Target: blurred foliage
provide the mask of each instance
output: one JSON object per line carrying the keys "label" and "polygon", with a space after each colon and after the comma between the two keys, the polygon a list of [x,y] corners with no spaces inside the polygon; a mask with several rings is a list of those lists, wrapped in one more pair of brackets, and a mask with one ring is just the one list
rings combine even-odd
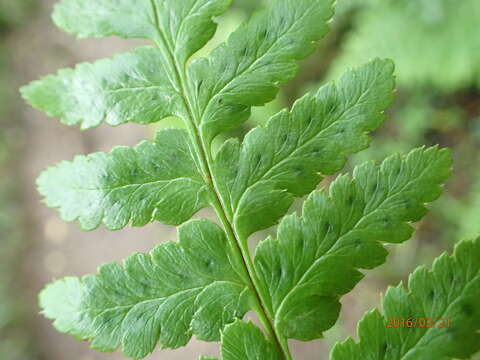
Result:
{"label": "blurred foliage", "polygon": [[[36,359],[32,352],[32,345],[28,335],[24,333],[25,325],[28,317],[25,310],[19,285],[18,272],[20,264],[18,260],[22,255],[26,242],[22,231],[25,227],[22,221],[22,214],[19,206],[17,186],[15,171],[13,166],[14,158],[13,154],[17,153],[18,149],[19,130],[15,126],[8,122],[12,113],[7,106],[10,102],[9,74],[5,56],[1,56],[0,63],[0,111],[0,172],[0,232],[1,236],[0,257],[0,360],[25,360]],[[0,54],[5,54],[4,47],[0,45]]]}
{"label": "blurred foliage", "polygon": [[14,164],[19,158],[12,154],[18,154],[21,134],[18,121],[15,117],[12,105],[16,90],[12,85],[14,83],[10,63],[8,43],[8,35],[26,19],[28,9],[30,5],[30,0],[0,0],[0,146],[0,232],[1,236],[0,257],[0,360],[31,360],[38,359],[30,335],[25,330],[30,315],[23,300],[21,281],[18,276],[21,264],[18,260],[27,245],[24,232],[25,226],[19,204],[18,182]]}
{"label": "blurred foliage", "polygon": [[[393,58],[397,66],[398,84],[407,88],[424,87],[427,91],[432,89],[448,92],[478,84],[480,69],[480,40],[478,22],[480,15],[480,1],[474,0],[366,0],[353,21],[354,32],[349,33],[341,47],[341,54],[336,62],[334,73],[356,64],[362,63],[375,56]],[[339,3],[352,3],[353,0],[339,0]]]}
{"label": "blurred foliage", "polygon": [[[423,224],[417,236],[424,242],[435,243],[438,248],[451,247],[451,238],[460,238],[480,232],[479,218],[480,204],[480,182],[477,168],[480,145],[479,126],[480,102],[480,29],[477,24],[480,13],[480,2],[475,0],[368,0],[361,2],[353,0],[338,0],[351,4],[356,3],[355,12],[351,17],[351,30],[346,33],[341,44],[334,64],[329,70],[328,78],[373,57],[389,57],[395,61],[397,69],[398,92],[397,101],[384,127],[374,139],[371,148],[354,158],[353,164],[370,158],[380,159],[392,152],[405,151],[416,146],[437,144],[453,147],[456,156],[455,175],[450,182],[447,194],[435,206],[433,215]],[[422,258],[414,257],[415,261],[422,262]]]}
{"label": "blurred foliage", "polygon": [[[463,219],[460,223],[460,230],[459,230],[461,238],[473,238],[480,233],[480,223],[479,219],[480,213],[480,181],[477,181],[472,188],[466,202],[466,206],[458,208],[460,211],[459,216]],[[476,172],[480,175],[479,171]],[[479,177],[477,175],[477,180]]]}
{"label": "blurred foliage", "polygon": [[10,27],[21,25],[26,19],[28,15],[28,11],[33,3],[33,0],[0,0],[0,30]]}

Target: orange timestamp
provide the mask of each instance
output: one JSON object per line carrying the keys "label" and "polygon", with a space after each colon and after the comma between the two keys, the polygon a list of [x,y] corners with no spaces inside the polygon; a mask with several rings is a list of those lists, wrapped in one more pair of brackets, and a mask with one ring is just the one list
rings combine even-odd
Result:
{"label": "orange timestamp", "polygon": [[388,318],[388,321],[386,327],[393,328],[427,328],[447,328],[451,327],[451,318],[425,318],[423,317],[419,318],[415,318],[409,317],[411,318]]}

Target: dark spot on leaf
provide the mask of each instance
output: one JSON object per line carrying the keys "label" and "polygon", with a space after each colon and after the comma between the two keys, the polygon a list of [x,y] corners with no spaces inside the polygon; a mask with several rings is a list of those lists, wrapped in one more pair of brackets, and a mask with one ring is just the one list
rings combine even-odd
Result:
{"label": "dark spot on leaf", "polygon": [[435,291],[432,289],[429,294],[430,301],[431,300],[433,300],[435,296]]}
{"label": "dark spot on leaf", "polygon": [[388,348],[388,344],[386,343],[384,343],[381,348],[381,353],[380,357],[384,357],[386,353]]}
{"label": "dark spot on leaf", "polygon": [[102,176],[102,181],[105,183],[110,183],[112,180],[112,178],[110,174],[106,174]]}
{"label": "dark spot on leaf", "polygon": [[474,313],[474,309],[473,309],[472,305],[468,304],[462,304],[461,309],[461,310],[466,316],[470,317]]}
{"label": "dark spot on leaf", "polygon": [[[136,291],[138,293],[145,293],[147,291],[148,287],[143,283],[137,282],[136,285]],[[141,288],[141,291],[137,290],[139,288]]]}
{"label": "dark spot on leaf", "polygon": [[330,231],[331,225],[329,222],[326,222],[324,226],[324,230],[326,234],[327,233]]}
{"label": "dark spot on leaf", "polygon": [[354,201],[354,196],[352,195],[350,195],[348,199],[348,205],[351,205],[349,206],[353,205]]}
{"label": "dark spot on leaf", "polygon": [[197,84],[197,91],[200,92],[200,90],[203,84],[203,80],[200,80]]}
{"label": "dark spot on leaf", "polygon": [[286,135],[283,135],[282,140],[283,142],[287,142],[288,138],[288,134],[284,134]]}
{"label": "dark spot on leaf", "polygon": [[119,290],[121,289],[112,289],[113,293],[112,292],[113,297],[118,297],[120,298],[124,296],[124,294]]}
{"label": "dark spot on leaf", "polygon": [[337,104],[335,102],[331,102],[327,104],[327,111],[330,113],[335,111],[337,107]]}

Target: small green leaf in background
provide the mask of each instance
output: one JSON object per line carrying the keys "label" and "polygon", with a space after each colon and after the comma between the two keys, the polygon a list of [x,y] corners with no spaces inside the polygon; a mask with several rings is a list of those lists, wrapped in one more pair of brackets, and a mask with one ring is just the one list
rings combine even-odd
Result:
{"label": "small green leaf in background", "polygon": [[[359,324],[358,328],[359,342],[349,339],[335,346],[331,355],[331,360],[398,360],[432,360],[467,359],[480,350],[480,237],[472,241],[464,241],[458,244],[452,256],[445,254],[436,259],[431,270],[421,266],[409,277],[408,288],[401,284],[388,290],[382,300],[383,314],[375,309],[366,314]],[[435,319],[448,319],[450,323],[440,327],[440,322],[435,321],[433,327],[421,327],[419,322],[416,327],[387,327],[390,318]]]}
{"label": "small green leaf in background", "polygon": [[[359,10],[355,17],[353,29],[345,35],[339,53],[332,66],[334,75],[342,72],[348,67],[366,61],[374,56],[392,58],[397,66],[398,81],[402,87],[410,89],[420,89],[424,92],[431,93],[438,89],[446,93],[454,93],[460,89],[466,89],[480,84],[478,76],[480,69],[480,38],[478,34],[478,19],[480,15],[480,2],[476,0],[437,0],[433,1],[409,0],[361,0]],[[342,0],[338,3],[343,3],[350,0]]]}

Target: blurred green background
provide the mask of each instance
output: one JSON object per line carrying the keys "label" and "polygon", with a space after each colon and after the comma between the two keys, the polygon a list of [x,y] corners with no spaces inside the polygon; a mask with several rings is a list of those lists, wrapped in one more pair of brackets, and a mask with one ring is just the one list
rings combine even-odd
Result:
{"label": "blurred green background", "polygon": [[[302,63],[299,75],[293,82],[283,88],[278,99],[264,108],[255,109],[249,122],[243,128],[227,136],[243,136],[251,127],[262,124],[277,111],[289,106],[304,93],[338,76],[348,68],[359,65],[374,57],[391,58],[396,62],[398,86],[396,100],[382,129],[375,133],[370,149],[352,157],[348,168],[368,159],[382,159],[393,152],[406,152],[417,146],[439,144],[454,149],[455,171],[447,186],[444,196],[431,207],[431,214],[418,224],[415,237],[403,245],[393,247],[387,264],[369,274],[364,282],[346,299],[340,323],[327,334],[322,356],[301,344],[295,343],[299,359],[327,359],[328,347],[335,341],[353,333],[361,313],[378,303],[380,292],[404,279],[418,264],[429,264],[440,252],[452,249],[454,242],[480,234],[480,169],[478,161],[480,146],[480,0],[338,0],[337,13],[330,33],[320,44],[317,52]],[[70,66],[86,54],[93,59],[118,48],[111,39],[101,42],[100,48],[80,48],[79,42],[57,33],[47,18],[54,1],[0,0],[0,280],[0,360],[56,359],[109,359],[91,352],[61,354],[58,348],[69,349],[54,342],[46,345],[38,334],[45,325],[39,319],[33,295],[42,284],[34,284],[30,281],[32,265],[25,262],[46,262],[47,266],[34,268],[45,273],[44,279],[69,273],[68,263],[59,271],[52,271],[56,264],[77,255],[67,251],[52,257],[52,244],[45,252],[39,251],[34,242],[38,235],[33,229],[52,219],[53,212],[31,218],[30,204],[41,200],[29,195],[34,187],[33,178],[25,167],[30,164],[32,131],[44,125],[18,100],[17,86],[59,66]],[[205,55],[252,12],[267,4],[268,0],[236,0],[233,8],[222,18],[218,34],[209,47],[196,56]],[[85,152],[109,149],[97,148],[111,143],[104,141],[95,146],[95,139],[106,135],[115,145],[115,132],[81,135]],[[166,126],[179,125],[177,119],[169,119],[150,128],[147,136]],[[48,56],[38,57],[27,49],[47,48]],[[55,157],[68,159],[70,152],[57,147]],[[59,225],[47,227],[47,232],[63,231],[68,232]],[[40,147],[50,141],[47,134],[36,145]],[[166,355],[165,359],[185,359],[184,355]],[[71,341],[58,334],[57,341]],[[44,58],[53,59],[45,66]]]}

